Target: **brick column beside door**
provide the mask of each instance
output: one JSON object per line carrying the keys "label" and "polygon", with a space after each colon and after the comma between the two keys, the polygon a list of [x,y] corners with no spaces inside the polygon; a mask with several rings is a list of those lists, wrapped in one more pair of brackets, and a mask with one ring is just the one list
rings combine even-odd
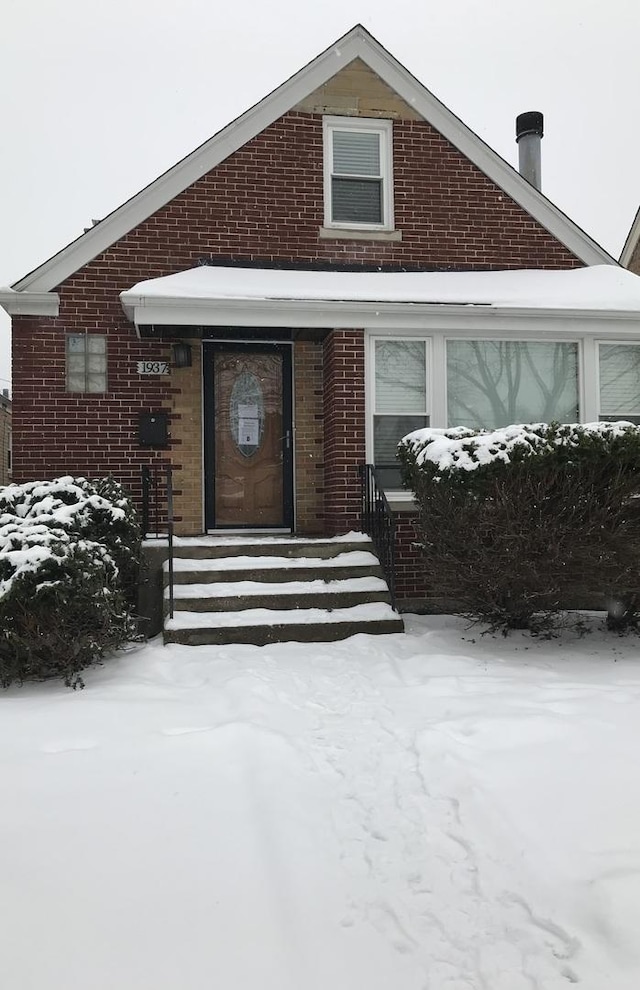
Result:
{"label": "brick column beside door", "polygon": [[325,517],[327,534],[334,535],[360,528],[360,483],[358,468],[365,460],[365,411],[364,332],[360,330],[333,330],[326,339],[324,347],[325,500]]}

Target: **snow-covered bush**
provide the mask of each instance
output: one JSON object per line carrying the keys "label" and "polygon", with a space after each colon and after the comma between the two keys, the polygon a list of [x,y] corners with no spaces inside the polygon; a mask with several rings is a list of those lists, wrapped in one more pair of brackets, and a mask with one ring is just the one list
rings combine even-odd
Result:
{"label": "snow-covered bush", "polygon": [[0,525],[16,519],[35,522],[48,526],[58,528],[104,545],[117,567],[120,585],[130,602],[134,603],[140,562],[141,531],[135,509],[119,483],[111,476],[93,481],[66,476],[45,482],[33,482],[0,488]]}
{"label": "snow-covered bush", "polygon": [[486,621],[492,629],[533,628],[551,624],[564,607],[599,593],[626,602],[630,618],[640,595],[640,427],[625,423],[581,425],[539,424],[510,426],[494,431],[472,430],[464,428],[419,430],[405,437],[399,449],[405,484],[416,493],[423,559],[435,593],[456,604],[459,611]]}
{"label": "snow-covered bush", "polygon": [[135,634],[131,605],[140,555],[140,534],[134,510],[118,484],[110,479],[94,482],[66,477],[54,481],[12,485],[0,489],[0,682],[4,687],[15,681],[61,676],[71,686],[81,685],[80,670],[100,659],[105,651],[121,645]]}

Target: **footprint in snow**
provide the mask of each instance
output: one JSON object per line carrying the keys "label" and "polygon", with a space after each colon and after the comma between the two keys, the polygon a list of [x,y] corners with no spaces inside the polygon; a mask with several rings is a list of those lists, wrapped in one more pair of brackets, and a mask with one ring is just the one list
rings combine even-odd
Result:
{"label": "footprint in snow", "polygon": [[214,726],[196,726],[174,727],[163,729],[161,734],[165,736],[177,736],[195,733],[207,732],[212,730]]}
{"label": "footprint in snow", "polygon": [[81,739],[79,740],[66,741],[64,740],[45,743],[42,748],[42,752],[48,754],[57,754],[76,751],[86,751],[98,748],[98,744],[95,740]]}

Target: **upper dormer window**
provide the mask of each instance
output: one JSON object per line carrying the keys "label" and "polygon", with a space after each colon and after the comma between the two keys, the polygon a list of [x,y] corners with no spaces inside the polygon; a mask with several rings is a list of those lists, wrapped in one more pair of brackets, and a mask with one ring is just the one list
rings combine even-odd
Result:
{"label": "upper dormer window", "polygon": [[324,117],[324,149],[325,227],[388,230],[393,229],[392,156],[392,123],[368,118],[350,117]]}

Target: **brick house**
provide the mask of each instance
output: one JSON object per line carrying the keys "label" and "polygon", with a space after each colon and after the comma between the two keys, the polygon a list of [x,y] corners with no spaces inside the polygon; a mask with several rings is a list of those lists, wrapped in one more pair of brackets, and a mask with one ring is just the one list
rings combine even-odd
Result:
{"label": "brick house", "polygon": [[[461,122],[359,25],[284,84],[44,264],[0,295],[0,302],[13,317],[14,481],[71,473],[96,476],[112,472],[139,497],[141,466],[173,465],[177,532],[184,535],[244,529],[336,534],[360,527],[360,464],[392,462],[396,442],[406,431],[424,425],[501,425],[500,419],[592,419],[640,414],[633,388],[620,396],[612,383],[639,342],[637,280]],[[424,592],[411,555],[412,503],[388,468],[383,478],[399,524],[398,599],[407,602]],[[518,367],[519,392],[498,369]]]}

